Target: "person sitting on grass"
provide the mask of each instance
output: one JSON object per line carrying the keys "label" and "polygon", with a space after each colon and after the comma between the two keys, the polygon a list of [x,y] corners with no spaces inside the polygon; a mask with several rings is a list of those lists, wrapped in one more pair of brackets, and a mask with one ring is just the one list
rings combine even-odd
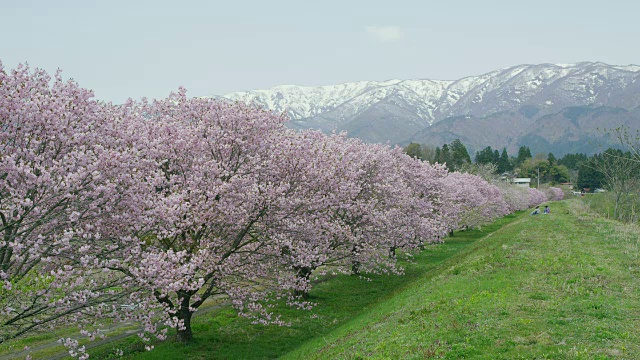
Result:
{"label": "person sitting on grass", "polygon": [[543,213],[544,214],[550,214],[550,209],[548,205],[546,205],[544,210]]}
{"label": "person sitting on grass", "polygon": [[536,206],[536,207],[532,213],[529,215],[536,215],[540,214],[540,211],[539,206]]}

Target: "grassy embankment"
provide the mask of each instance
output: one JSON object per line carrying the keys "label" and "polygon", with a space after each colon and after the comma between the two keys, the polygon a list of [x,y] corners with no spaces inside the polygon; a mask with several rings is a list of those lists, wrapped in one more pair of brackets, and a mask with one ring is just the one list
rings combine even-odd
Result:
{"label": "grassy embankment", "polygon": [[170,341],[158,344],[152,352],[136,352],[143,346],[134,338],[102,347],[102,359],[116,348],[123,349],[128,358],[161,359],[185,358],[200,359],[245,359],[282,357],[286,359],[439,358],[531,359],[536,358],[577,359],[640,358],[640,271],[639,232],[637,228],[594,216],[579,199],[552,203],[552,214],[532,217],[525,213],[510,216],[478,231],[462,232],[441,245],[429,247],[408,268],[404,277],[375,276],[369,281],[347,276],[333,277],[317,285],[311,295],[317,306],[313,313],[283,309],[284,318],[292,323],[291,327],[268,327],[251,325],[228,309],[197,317],[194,326],[195,342],[186,346]]}
{"label": "grassy embankment", "polygon": [[[609,192],[592,194],[582,197],[582,200],[594,211],[604,217],[613,219],[614,218],[616,203],[615,199],[616,195]],[[627,193],[629,194],[622,195],[618,201],[617,219],[626,222],[638,222],[640,218],[640,195],[636,193]]]}
{"label": "grassy embankment", "polygon": [[343,358],[416,358],[440,357],[447,358],[526,359],[540,358],[575,359],[640,358],[640,278],[639,232],[637,227],[623,225],[592,215],[578,199],[552,204],[553,214],[530,217],[526,215],[477,243],[473,253],[452,263],[439,274],[428,278],[328,335],[314,340],[285,355],[286,359]]}
{"label": "grassy embankment", "polygon": [[339,275],[327,278],[315,285],[309,299],[318,305],[311,311],[292,310],[286,307],[278,308],[277,312],[283,314],[283,319],[291,323],[290,327],[250,325],[250,321],[238,317],[232,309],[227,309],[199,317],[195,317],[193,327],[195,338],[192,344],[184,346],[171,341],[157,344],[152,352],[144,352],[142,343],[134,338],[102,348],[100,356],[92,356],[92,358],[101,358],[119,348],[130,354],[124,358],[147,359],[165,359],[182,358],[205,359],[269,359],[278,357],[318,337],[329,336],[331,332],[346,324],[375,312],[377,307],[428,279],[466,256],[475,252],[483,237],[520,218],[522,214],[508,216],[478,230],[459,232],[452,238],[448,238],[444,244],[429,246],[408,265],[403,276],[370,276],[368,280],[354,276]]}
{"label": "grassy embankment", "polygon": [[532,217],[524,214],[498,221],[492,228],[484,227],[482,232],[461,233],[443,245],[429,248],[408,270],[405,278],[376,277],[368,283],[349,277],[338,277],[319,285],[313,293],[318,319],[288,313],[294,324],[291,328],[250,327],[229,313],[200,323],[198,342],[185,347],[170,343],[161,345],[156,353],[141,354],[140,358],[172,357],[182,354],[194,358],[270,358],[279,356],[288,359],[424,358],[428,357],[505,359],[558,358],[593,359],[640,357],[640,270],[638,229],[595,216],[577,199],[552,204],[553,214]]}

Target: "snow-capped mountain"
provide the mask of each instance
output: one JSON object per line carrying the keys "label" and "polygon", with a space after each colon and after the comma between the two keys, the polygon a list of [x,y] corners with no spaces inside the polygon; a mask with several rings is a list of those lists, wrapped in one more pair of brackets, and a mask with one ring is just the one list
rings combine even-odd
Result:
{"label": "snow-capped mountain", "polygon": [[436,80],[409,80],[367,81],[315,87],[284,85],[270,89],[231,93],[223,96],[228,99],[254,103],[274,111],[288,113],[292,120],[290,126],[297,128],[316,128],[325,131],[347,131],[350,136],[359,137],[368,142],[382,142],[401,143],[425,128],[447,118],[464,115],[482,117],[505,111],[514,111],[522,114],[528,119],[536,120],[546,115],[557,113],[570,106],[602,106],[630,109],[640,106],[640,65],[616,66],[599,63],[584,62],[575,64],[556,64],[522,65],[452,81]]}
{"label": "snow-capped mountain", "polygon": [[547,154],[551,152],[558,157],[568,153],[582,153],[591,154],[602,151],[609,147],[619,147],[620,143],[606,134],[608,130],[624,126],[632,135],[640,130],[640,107],[625,109],[619,107],[597,106],[573,106],[563,109],[557,113],[548,114],[535,119],[528,118],[525,111],[508,111],[500,112],[484,117],[466,115],[447,118],[414,134],[406,143],[413,142],[438,146],[459,139],[467,148],[470,153],[481,150],[488,146],[497,149],[507,148],[508,154],[516,154],[520,146],[528,146],[533,154],[540,153]]}

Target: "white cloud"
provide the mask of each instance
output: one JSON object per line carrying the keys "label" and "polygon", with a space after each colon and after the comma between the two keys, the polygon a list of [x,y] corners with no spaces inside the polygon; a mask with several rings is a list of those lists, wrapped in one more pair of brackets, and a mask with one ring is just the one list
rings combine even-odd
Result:
{"label": "white cloud", "polygon": [[394,26],[368,26],[365,28],[367,33],[373,36],[377,39],[382,42],[392,42],[400,40],[404,36],[404,32],[398,27]]}

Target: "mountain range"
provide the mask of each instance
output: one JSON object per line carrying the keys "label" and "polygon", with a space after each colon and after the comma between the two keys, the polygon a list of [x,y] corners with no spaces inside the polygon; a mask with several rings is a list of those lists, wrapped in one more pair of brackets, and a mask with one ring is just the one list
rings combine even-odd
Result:
{"label": "mountain range", "polygon": [[277,112],[286,112],[291,118],[290,127],[300,129],[319,129],[325,132],[344,131],[367,142],[386,142],[403,145],[413,141],[438,146],[458,138],[473,152],[488,146],[499,149],[506,146],[510,154],[522,145],[529,146],[533,152],[552,152],[560,156],[568,152],[582,152],[591,153],[599,151],[597,144],[607,145],[610,140],[602,130],[624,125],[634,131],[640,128],[640,65],[617,66],[596,62],[582,62],[574,64],[554,64],[520,65],[458,80],[409,80],[363,81],[343,84],[311,87],[284,85],[265,90],[256,90],[226,94],[223,98],[252,103]]}

